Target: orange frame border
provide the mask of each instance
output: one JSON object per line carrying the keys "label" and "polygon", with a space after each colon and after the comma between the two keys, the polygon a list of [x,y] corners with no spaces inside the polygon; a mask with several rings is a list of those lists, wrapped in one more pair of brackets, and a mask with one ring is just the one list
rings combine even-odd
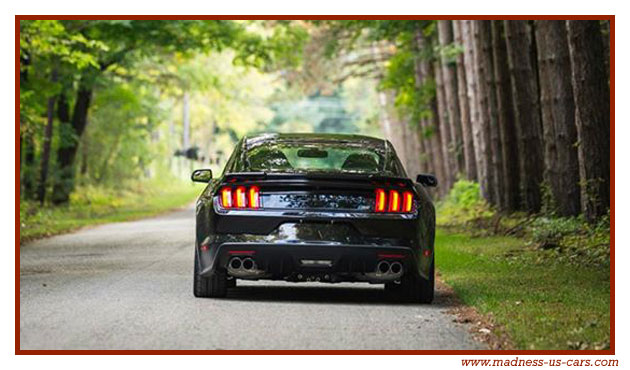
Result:
{"label": "orange frame border", "polygon": [[[615,176],[615,159],[614,154],[615,140],[615,15],[415,15],[389,15],[385,16],[371,15],[216,15],[212,16],[188,15],[15,15],[15,221],[15,355],[22,355],[155,355],[196,355],[203,354],[226,355],[275,355],[282,354],[289,355],[359,355],[615,355]],[[213,20],[353,20],[357,19],[376,20],[386,19],[397,20],[610,20],[610,188],[611,238],[610,240],[610,349],[606,350],[466,350],[24,350],[20,349],[20,217],[19,209],[20,195],[20,82],[19,78],[20,66],[20,20],[69,20],[71,19],[84,20],[106,19],[125,20],[196,20],[200,19]]]}

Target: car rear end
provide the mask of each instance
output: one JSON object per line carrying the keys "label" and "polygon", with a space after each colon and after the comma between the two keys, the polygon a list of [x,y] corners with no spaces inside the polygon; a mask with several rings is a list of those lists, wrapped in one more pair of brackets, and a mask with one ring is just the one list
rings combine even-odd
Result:
{"label": "car rear end", "polygon": [[[406,178],[386,172],[333,171],[306,172],[302,171],[259,171],[229,172],[207,188],[197,205],[197,248],[199,267],[198,274],[205,277],[224,274],[227,279],[267,279],[297,282],[362,282],[387,284],[395,289],[404,277],[429,280],[433,272],[434,208],[423,187]],[[311,150],[303,156],[322,155]],[[358,158],[356,152],[348,158]],[[299,159],[291,158],[293,164]]]}

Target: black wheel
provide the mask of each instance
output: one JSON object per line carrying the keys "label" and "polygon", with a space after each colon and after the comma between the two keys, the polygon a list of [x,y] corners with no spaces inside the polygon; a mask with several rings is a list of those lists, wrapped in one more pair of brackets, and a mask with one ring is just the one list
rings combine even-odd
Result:
{"label": "black wheel", "polygon": [[434,297],[434,265],[432,262],[429,275],[429,279],[425,279],[416,273],[412,272],[405,274],[401,279],[400,283],[389,283],[385,284],[385,290],[397,300],[405,302],[422,303],[428,304],[432,302]]}
{"label": "black wheel", "polygon": [[227,288],[235,288],[237,285],[237,279],[233,277],[227,280]]}
{"label": "black wheel", "polygon": [[193,292],[195,297],[207,297],[218,298],[225,297],[227,293],[228,282],[226,274],[220,271],[216,271],[208,277],[203,277],[199,275],[198,270],[199,265],[198,260],[197,253],[195,253],[194,270],[194,288]]}

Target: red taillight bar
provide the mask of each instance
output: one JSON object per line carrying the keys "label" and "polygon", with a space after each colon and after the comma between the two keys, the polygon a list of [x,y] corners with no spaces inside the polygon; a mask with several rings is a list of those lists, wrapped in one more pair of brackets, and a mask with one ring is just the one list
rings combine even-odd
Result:
{"label": "red taillight bar", "polygon": [[253,186],[249,188],[248,195],[248,203],[250,208],[256,209],[260,207],[260,204],[259,189],[257,186]]}
{"label": "red taillight bar", "polygon": [[221,205],[225,208],[231,208],[233,203],[232,202],[232,192],[231,188],[227,187],[221,190]]}
{"label": "red taillight bar", "polygon": [[413,196],[412,192],[406,190],[403,194],[403,200],[402,211],[405,212],[411,212],[413,207]]}
{"label": "red taillight bar", "polygon": [[399,212],[400,210],[400,194],[398,191],[394,190],[390,190],[389,195],[389,201],[388,212]]}
{"label": "red taillight bar", "polygon": [[396,213],[404,212],[405,213],[411,213],[413,210],[414,199],[413,192],[409,191],[403,191],[401,196],[401,192],[397,190],[390,190],[387,192],[381,188],[377,188],[375,191],[375,200],[374,211],[379,213],[383,212]]}
{"label": "red taillight bar", "polygon": [[238,186],[234,188],[227,186],[220,189],[220,204],[223,208],[228,209],[234,208],[241,209],[247,209],[245,208],[255,209],[260,208],[260,198],[258,186],[252,186],[248,188],[244,186]]}
{"label": "red taillight bar", "polygon": [[239,186],[236,188],[235,197],[235,202],[236,208],[245,208],[247,204],[246,193],[246,188],[243,186]]}
{"label": "red taillight bar", "polygon": [[385,191],[382,189],[376,189],[375,194],[376,194],[375,211],[376,212],[384,212],[385,210],[386,198]]}

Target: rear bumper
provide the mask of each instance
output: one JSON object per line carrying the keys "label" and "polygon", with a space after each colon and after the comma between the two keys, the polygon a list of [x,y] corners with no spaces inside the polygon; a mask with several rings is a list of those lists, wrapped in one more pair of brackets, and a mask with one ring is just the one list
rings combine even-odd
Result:
{"label": "rear bumper", "polygon": [[[206,266],[202,266],[201,275],[208,275],[218,269],[223,270],[236,277],[240,278],[297,281],[323,281],[328,282],[351,281],[362,281],[376,283],[381,283],[394,280],[400,276],[375,274],[377,270],[377,265],[380,261],[399,262],[403,265],[404,273],[413,272],[423,275],[421,266],[423,257],[417,250],[407,246],[397,246],[361,245],[330,243],[271,243],[249,242],[227,242],[217,246],[211,255],[201,259],[207,262]],[[228,267],[230,260],[235,257],[254,259],[256,266],[256,273],[245,276],[232,273]]]}

